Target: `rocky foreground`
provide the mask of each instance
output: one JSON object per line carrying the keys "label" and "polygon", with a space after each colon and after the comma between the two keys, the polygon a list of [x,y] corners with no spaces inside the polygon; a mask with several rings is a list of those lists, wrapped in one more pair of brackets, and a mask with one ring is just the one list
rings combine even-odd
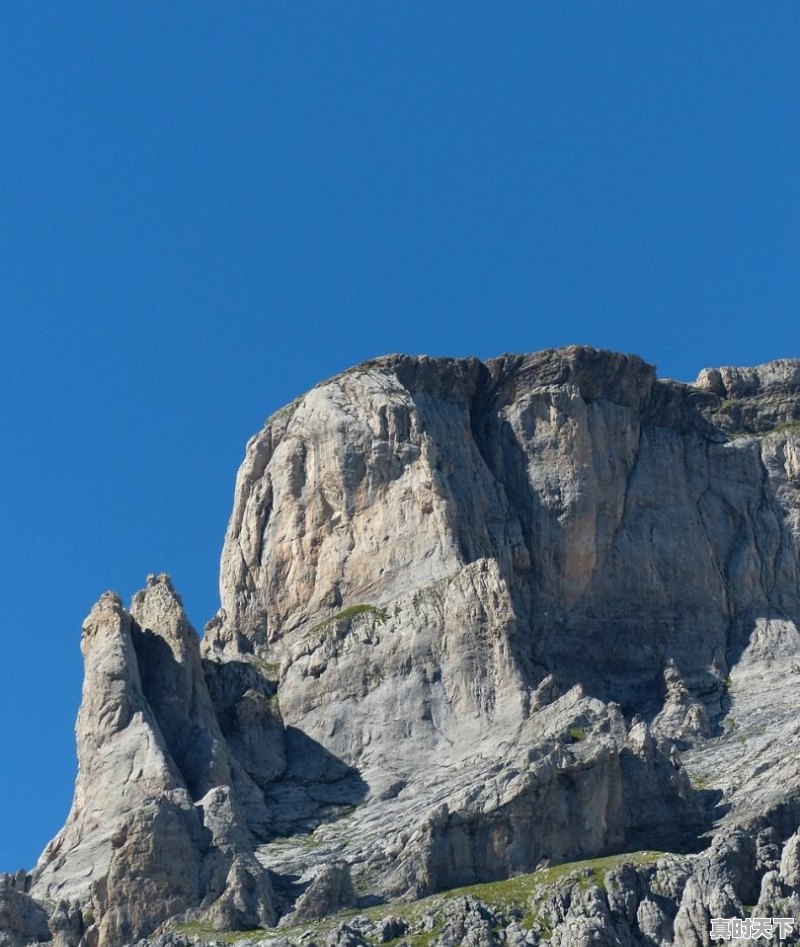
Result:
{"label": "rocky foreground", "polygon": [[[279,411],[247,445],[221,562],[221,609],[199,640],[167,575],[152,576],[127,609],[114,593],[103,594],[83,626],[84,688],[77,726],[80,769],[69,819],[32,871],[0,877],[0,946],[119,947],[140,942],[166,947],[241,939],[278,945],[562,945],[708,945],[711,918],[792,918],[796,930],[780,942],[797,944],[800,915],[800,360],[783,360],[752,369],[706,369],[693,385],[657,380],[654,369],[635,357],[575,347],[489,361],[388,356],[336,376]],[[777,927],[760,942],[779,943]]]}

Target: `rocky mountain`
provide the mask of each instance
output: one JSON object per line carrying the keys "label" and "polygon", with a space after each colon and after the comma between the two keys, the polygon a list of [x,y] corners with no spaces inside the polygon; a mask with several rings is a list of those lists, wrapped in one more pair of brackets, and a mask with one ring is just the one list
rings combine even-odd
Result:
{"label": "rocky mountain", "polygon": [[331,378],[275,414],[246,447],[221,560],[221,609],[198,638],[167,575],[150,576],[127,610],[113,592],[102,595],[83,625],[84,689],[77,724],[79,772],[70,817],[32,871],[0,877],[0,947],[40,943],[72,947],[205,943],[237,930],[274,944],[545,945],[707,945],[713,917],[800,917],[800,584],[800,360],[703,371],[693,385],[662,380],[638,357],[573,347],[491,360],[387,356]]}

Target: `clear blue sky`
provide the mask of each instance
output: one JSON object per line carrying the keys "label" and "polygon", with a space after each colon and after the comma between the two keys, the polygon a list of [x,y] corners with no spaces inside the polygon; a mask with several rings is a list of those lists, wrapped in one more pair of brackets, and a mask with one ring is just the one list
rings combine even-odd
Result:
{"label": "clear blue sky", "polygon": [[800,4],[793,2],[487,2],[420,0],[202,2],[6,0],[0,7],[0,356],[3,654],[0,664],[0,871],[32,864],[68,811],[75,771],[73,726],[81,685],[80,622],[101,591],[114,587],[127,600],[151,571],[170,571],[198,627],[216,611],[218,559],[243,444],[271,412],[317,381],[367,357],[396,352],[489,356],[577,342],[639,353],[670,377],[690,379],[706,364],[748,364],[800,354]]}

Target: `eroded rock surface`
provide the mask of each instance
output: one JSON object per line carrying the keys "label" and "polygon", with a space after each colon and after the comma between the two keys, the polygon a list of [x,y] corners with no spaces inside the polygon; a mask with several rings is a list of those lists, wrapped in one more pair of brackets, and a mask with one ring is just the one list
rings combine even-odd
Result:
{"label": "eroded rock surface", "polygon": [[[68,823],[43,855],[25,891],[0,887],[0,901],[18,930],[75,947],[120,947],[181,921],[222,927],[291,926],[351,905],[421,897],[455,887],[506,879],[541,867],[633,849],[675,852],[655,868],[627,867],[601,885],[572,884],[538,905],[539,927],[469,904],[438,933],[439,943],[495,943],[499,924],[507,944],[706,944],[713,912],[797,910],[800,814],[797,703],[800,680],[800,361],[784,360],[754,369],[706,369],[693,386],[662,380],[639,358],[575,347],[489,361],[386,356],[330,379],[277,413],[247,445],[221,561],[221,609],[198,641],[167,576],[153,576],[127,611],[112,593],[101,598],[84,625],[85,686],[77,728],[80,771]],[[346,923],[339,940],[381,942]]]}
{"label": "eroded rock surface", "polygon": [[251,853],[255,840],[250,828],[259,828],[266,817],[262,795],[234,762],[220,731],[201,666],[198,640],[166,575],[148,577],[148,587],[135,596],[130,615],[113,592],[103,595],[84,623],[81,645],[85,663],[84,691],[77,724],[79,772],[71,813],[63,830],[46,849],[35,873],[31,893],[44,905],[78,905],[82,919],[80,935],[88,943],[127,944],[149,932],[167,917],[210,903],[224,893],[229,869],[238,851]]}

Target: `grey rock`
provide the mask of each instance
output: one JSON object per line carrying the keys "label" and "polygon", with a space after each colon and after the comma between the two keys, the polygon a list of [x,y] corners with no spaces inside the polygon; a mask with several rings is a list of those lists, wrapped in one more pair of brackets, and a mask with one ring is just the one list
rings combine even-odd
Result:
{"label": "grey rock", "polygon": [[797,830],[786,842],[782,853],[780,867],[780,875],[785,884],[793,888],[800,888],[800,830]]}
{"label": "grey rock", "polygon": [[354,905],[355,901],[349,866],[346,862],[336,861],[324,865],[299,898],[291,918],[292,923],[298,923],[323,917]]}
{"label": "grey rock", "polygon": [[93,915],[100,919],[99,944],[122,943],[145,934],[163,917],[182,909],[199,895],[199,864],[203,847],[201,826],[180,772],[168,752],[162,732],[144,696],[131,634],[132,624],[119,599],[110,592],[101,598],[84,624],[81,645],[85,662],[84,692],[76,729],[78,743],[79,771],[74,800],[66,826],[45,851],[35,873],[32,894],[45,901],[76,900],[89,905]]}
{"label": "grey rock", "polygon": [[378,942],[383,943],[397,939],[407,933],[408,929],[408,925],[405,920],[395,915],[390,915],[380,920],[376,926],[375,934]]}
{"label": "grey rock", "polygon": [[638,905],[636,911],[636,925],[641,933],[643,942],[649,946],[655,947],[659,945],[672,942],[673,938],[673,920],[655,901],[645,898]]}
{"label": "grey rock", "polygon": [[[77,723],[79,774],[72,809],[64,829],[45,851],[35,873],[32,894],[43,903],[66,901],[81,903],[93,921],[84,934],[99,946],[130,943],[153,930],[161,921],[220,895],[230,882],[229,903],[237,905],[241,876],[230,868],[235,855],[245,851],[252,860],[251,816],[257,828],[266,818],[263,796],[233,758],[220,729],[200,663],[199,644],[167,576],[149,576],[147,589],[135,596],[131,615],[110,592],[101,598],[84,625],[82,647],[86,667],[83,699]],[[60,923],[64,943],[81,941],[85,931]]]}
{"label": "grey rock", "polygon": [[42,906],[33,899],[27,891],[27,877],[24,872],[17,876],[5,874],[0,875],[0,947],[16,947],[51,940],[51,933],[46,912]]}
{"label": "grey rock", "polygon": [[[326,381],[274,415],[246,447],[221,560],[221,607],[199,643],[167,576],[152,576],[127,613],[114,595],[103,596],[83,628],[86,680],[77,729],[80,770],[68,823],[42,856],[29,890],[8,896],[16,905],[39,904],[65,947],[123,947],[177,919],[204,916],[228,927],[324,916],[350,904],[414,897],[632,847],[675,851],[649,867],[630,865],[610,873],[603,886],[576,880],[551,890],[539,906],[548,926],[536,931],[478,901],[458,901],[441,929],[441,943],[494,944],[503,928],[508,943],[706,944],[709,920],[756,904],[788,910],[798,900],[800,618],[800,361],[784,360],[752,369],[709,369],[692,385],[657,380],[654,369],[635,357],[573,347],[488,361],[387,356]],[[330,931],[331,944],[363,943],[366,930],[353,920]]]}
{"label": "grey rock", "polygon": [[368,947],[368,943],[359,931],[347,923],[343,923],[331,932],[326,941],[327,947]]}
{"label": "grey rock", "polygon": [[692,694],[684,682],[674,662],[669,660],[664,668],[663,675],[666,692],[663,705],[653,722],[652,730],[656,735],[669,740],[681,741],[698,737],[707,737],[711,735],[711,729],[707,711],[702,702]]}
{"label": "grey rock", "polygon": [[274,926],[277,919],[274,895],[268,872],[260,865],[252,855],[237,854],[234,859],[226,880],[224,892],[204,914],[209,922],[223,930],[249,930],[258,927]]}

